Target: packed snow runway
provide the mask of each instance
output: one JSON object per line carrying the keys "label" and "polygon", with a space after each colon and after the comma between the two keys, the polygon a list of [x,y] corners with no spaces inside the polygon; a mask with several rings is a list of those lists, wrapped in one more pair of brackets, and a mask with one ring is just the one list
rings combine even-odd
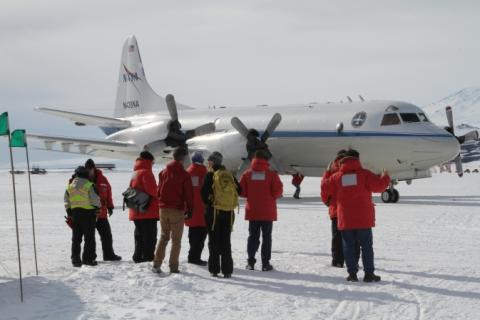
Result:
{"label": "packed snow runway", "polygon": [[[100,261],[97,267],[72,268],[70,260],[71,232],[64,222],[63,195],[70,172],[56,172],[41,176],[32,176],[33,181],[40,277],[35,276],[27,182],[27,176],[17,176],[25,300],[22,305],[18,300],[17,259],[10,175],[0,172],[0,234],[2,247],[0,251],[0,305],[1,319],[289,319],[475,319],[480,313],[480,195],[479,191],[480,175],[472,174],[460,179],[453,174],[437,174],[431,179],[416,181],[410,186],[398,185],[401,196],[399,204],[384,204],[376,197],[377,226],[374,230],[374,242],[376,273],[382,276],[382,282],[374,284],[345,282],[346,270],[330,267],[330,223],[326,208],[319,200],[319,179],[307,178],[302,185],[302,200],[292,200],[293,188],[288,177],[284,177],[285,197],[279,201],[279,221],[274,224],[272,262],[276,272],[245,271],[247,224],[243,219],[243,206],[237,216],[232,237],[232,245],[235,267],[232,279],[211,278],[206,268],[187,264],[188,239],[185,228],[182,246],[180,274],[159,276],[150,272],[150,263],[134,264],[131,260],[133,249],[133,225],[121,208],[121,192],[126,188],[131,174],[127,172],[105,172],[112,185],[116,209],[111,220],[115,251],[125,259],[118,263]],[[97,235],[97,253],[101,258],[101,246]],[[207,259],[208,252],[206,248],[202,258]]]}

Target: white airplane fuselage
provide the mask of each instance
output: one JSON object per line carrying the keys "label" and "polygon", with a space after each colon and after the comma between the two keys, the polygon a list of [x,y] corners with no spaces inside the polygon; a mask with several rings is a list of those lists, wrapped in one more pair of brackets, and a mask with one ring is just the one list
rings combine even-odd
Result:
{"label": "white airplane fuselage", "polygon": [[[231,118],[235,116],[241,119],[248,128],[263,130],[274,113],[281,113],[282,121],[268,142],[271,151],[281,163],[287,173],[298,171],[308,176],[321,176],[324,170],[340,149],[354,148],[360,152],[362,165],[376,172],[386,169],[398,180],[421,178],[430,167],[449,161],[459,153],[459,145],[455,137],[428,121],[410,122],[403,122],[393,125],[380,125],[385,114],[397,113],[400,119],[402,113],[414,113],[418,115],[425,113],[419,108],[409,103],[394,101],[365,101],[367,102],[335,103],[283,106],[269,106],[183,110],[179,112],[184,130],[191,129],[208,122],[215,122],[216,132],[188,140],[189,148],[221,152],[224,156],[224,162],[230,168],[237,168],[246,155],[245,140],[231,125]],[[132,122],[132,127],[115,133],[107,137],[108,140],[133,142],[139,145],[145,145],[154,140],[158,125],[169,121],[169,115],[165,111],[124,118]],[[356,127],[352,126],[352,118],[360,112],[365,112],[366,117],[362,125]],[[152,150],[159,161],[170,159],[163,150]],[[336,128],[339,123],[343,123],[343,130],[339,133]],[[396,111],[385,111],[390,106],[396,107]]]}

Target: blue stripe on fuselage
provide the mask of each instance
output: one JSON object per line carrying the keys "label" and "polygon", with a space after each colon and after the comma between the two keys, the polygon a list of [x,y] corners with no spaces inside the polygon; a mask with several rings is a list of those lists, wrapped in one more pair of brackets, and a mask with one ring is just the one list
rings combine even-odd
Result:
{"label": "blue stripe on fuselage", "polygon": [[[271,137],[284,138],[313,138],[320,137],[318,138],[329,137],[423,137],[446,138],[452,138],[452,135],[447,133],[443,134],[421,133],[398,133],[390,132],[368,131],[345,131],[339,134],[335,131],[274,131]],[[264,132],[260,132],[261,135]]]}

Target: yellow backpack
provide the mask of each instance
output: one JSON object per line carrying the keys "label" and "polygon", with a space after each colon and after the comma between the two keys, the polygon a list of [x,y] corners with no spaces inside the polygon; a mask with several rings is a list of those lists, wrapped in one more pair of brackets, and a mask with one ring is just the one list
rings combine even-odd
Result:
{"label": "yellow backpack", "polygon": [[225,211],[233,211],[239,204],[238,198],[237,187],[232,173],[224,169],[220,169],[215,171],[213,175],[213,205],[215,209]]}

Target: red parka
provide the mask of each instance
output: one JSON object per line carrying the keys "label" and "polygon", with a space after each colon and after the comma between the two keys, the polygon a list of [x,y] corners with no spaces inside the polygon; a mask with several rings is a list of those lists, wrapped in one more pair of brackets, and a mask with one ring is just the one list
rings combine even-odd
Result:
{"label": "red parka", "polygon": [[332,167],[328,170],[326,170],[322,178],[321,183],[321,198],[324,203],[329,207],[329,213],[330,219],[334,219],[337,218],[336,198],[336,194],[328,195],[327,196],[326,189],[324,186],[325,182],[335,173],[339,170],[340,166],[340,160],[342,159],[338,159],[333,162]]}
{"label": "red parka", "polygon": [[246,212],[245,219],[252,221],[277,221],[277,212],[276,199],[282,196],[283,190],[283,185],[277,173],[269,169],[269,161],[262,159],[254,158],[250,168],[242,175],[240,183],[241,189],[241,197],[246,197],[246,204],[245,208]]}
{"label": "red parka", "polygon": [[108,208],[114,208],[112,197],[112,193],[111,186],[107,178],[103,174],[103,172],[99,169],[95,169],[95,184],[99,196],[101,201],[101,206],[100,213],[98,217],[100,219],[108,219]]}
{"label": "red parka", "polygon": [[181,210],[186,210],[193,211],[193,193],[192,180],[188,172],[184,168],[182,163],[174,160],[167,164],[166,168],[161,171],[159,175],[159,183],[158,190],[159,204],[160,208],[165,208]]}
{"label": "red parka", "polygon": [[203,165],[197,163],[193,163],[188,167],[187,171],[191,177],[193,189],[193,209],[192,216],[189,220],[185,220],[185,224],[190,227],[206,227],[205,217],[205,208],[201,196],[201,189],[203,185],[204,179],[207,173],[207,168]]}
{"label": "red parka", "polygon": [[152,171],[153,162],[151,160],[141,159],[137,159],[134,168],[134,173],[130,183],[130,186],[136,189],[144,192],[150,195],[151,197],[150,203],[147,212],[142,213],[134,210],[129,208],[129,220],[155,219],[159,219],[159,208],[157,196],[157,186],[156,181],[154,175]]}
{"label": "red parka", "polygon": [[326,180],[323,186],[326,197],[336,195],[337,211],[338,219],[337,224],[339,230],[346,230],[370,228],[375,226],[375,211],[372,196],[372,192],[383,192],[388,186],[391,178],[387,175],[381,176],[376,175],[370,171],[362,168],[360,162],[357,158],[349,158],[342,159],[342,163],[339,171]]}
{"label": "red parka", "polygon": [[292,182],[291,180],[292,185],[297,186],[301,184],[304,178],[305,177],[301,174],[299,173],[295,173],[297,174],[292,175]]}

